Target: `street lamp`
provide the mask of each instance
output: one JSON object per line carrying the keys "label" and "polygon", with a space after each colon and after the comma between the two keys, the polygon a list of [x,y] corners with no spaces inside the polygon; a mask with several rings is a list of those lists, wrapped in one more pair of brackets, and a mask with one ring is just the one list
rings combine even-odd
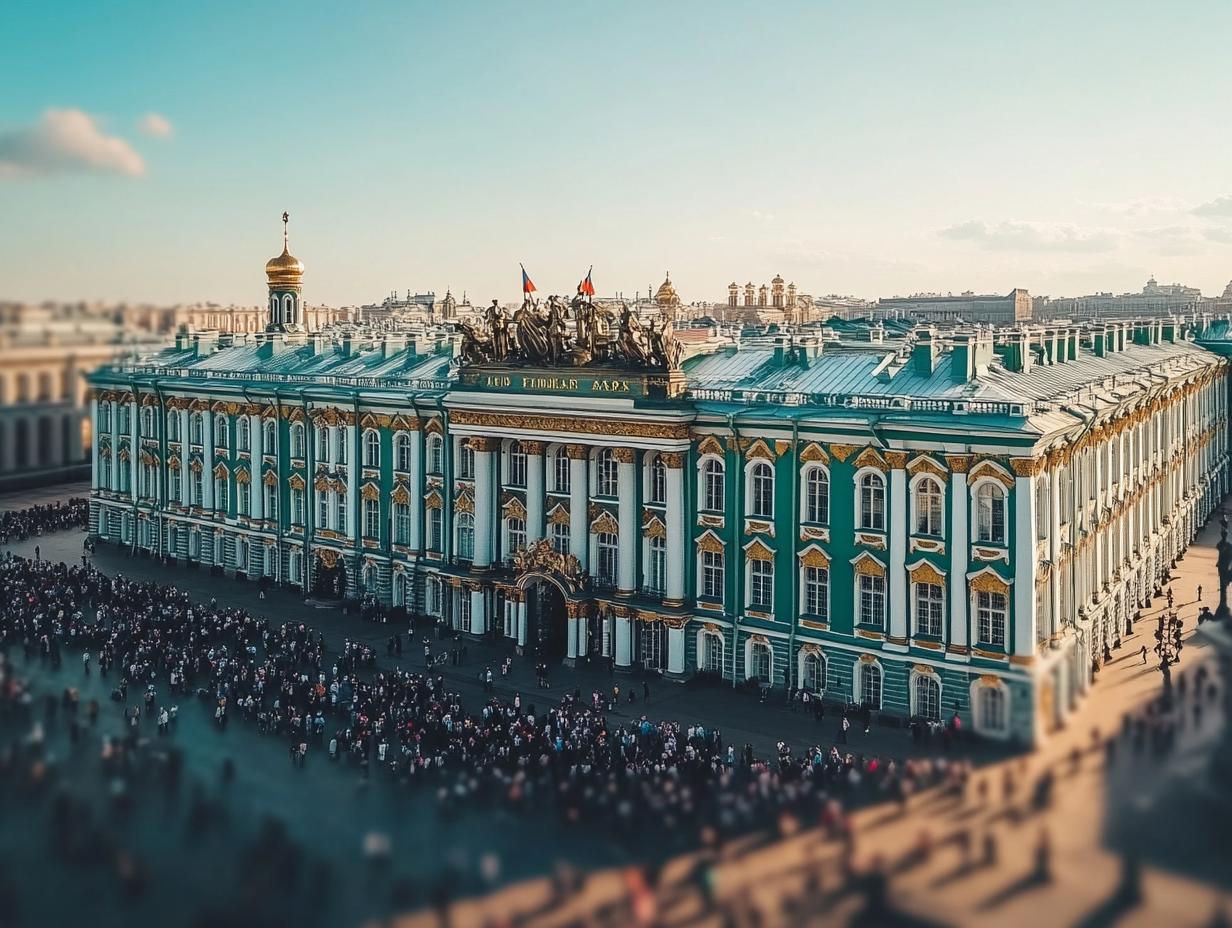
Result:
{"label": "street lamp", "polygon": [[1171,699],[1171,665],[1179,662],[1183,646],[1182,639],[1183,621],[1175,609],[1173,603],[1173,592],[1170,586],[1167,593],[1167,610],[1160,614],[1155,637],[1157,643],[1153,650],[1160,658],[1160,670],[1163,674],[1165,699]]}

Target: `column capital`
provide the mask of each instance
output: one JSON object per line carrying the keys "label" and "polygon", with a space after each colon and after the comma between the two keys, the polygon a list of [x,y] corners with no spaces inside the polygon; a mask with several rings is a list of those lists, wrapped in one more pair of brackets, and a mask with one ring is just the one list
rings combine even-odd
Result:
{"label": "column capital", "polygon": [[546,446],[545,442],[536,440],[524,440],[519,442],[521,449],[528,455],[543,455]]}
{"label": "column capital", "polygon": [[952,474],[964,474],[969,471],[973,462],[973,456],[969,455],[949,455],[945,457],[947,465]]}
{"label": "column capital", "polygon": [[884,456],[889,466],[894,469],[902,469],[906,467],[909,455],[906,451],[885,451]]}
{"label": "column capital", "polygon": [[613,456],[618,463],[625,464],[632,464],[636,462],[636,457],[637,453],[636,449],[624,447],[618,447],[613,449]]}
{"label": "column capital", "polygon": [[686,452],[662,452],[659,456],[666,467],[670,469],[679,469],[683,468],[686,457]]}
{"label": "column capital", "polygon": [[1045,464],[1045,458],[1039,457],[1037,458],[1011,458],[1009,462],[1012,470],[1015,475],[1019,477],[1033,477],[1038,475],[1043,471]]}
{"label": "column capital", "polygon": [[570,444],[566,446],[566,453],[569,458],[575,460],[586,460],[589,456],[589,446],[578,444]]}
{"label": "column capital", "polygon": [[469,446],[476,452],[489,452],[498,450],[499,446],[500,440],[494,437],[486,436],[474,436],[468,439]]}

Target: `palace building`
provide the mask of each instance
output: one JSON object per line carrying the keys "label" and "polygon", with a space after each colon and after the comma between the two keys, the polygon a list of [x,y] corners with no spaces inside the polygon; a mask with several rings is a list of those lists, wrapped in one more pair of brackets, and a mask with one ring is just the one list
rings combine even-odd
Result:
{"label": "palace building", "polygon": [[922,325],[900,340],[752,340],[680,360],[666,335],[626,317],[600,331],[589,303],[526,304],[511,320],[494,311],[491,332],[469,326],[459,353],[456,335],[410,344],[399,334],[352,330],[334,337],[305,329],[300,313],[304,266],[286,249],[269,264],[268,330],[254,336],[182,335],[173,347],[92,374],[92,531],[104,540],[250,580],[265,577],[313,596],[375,597],[543,661],[612,658],[617,668],[644,667],[670,676],[807,689],[835,702],[866,704],[887,718],[951,718],[985,735],[1031,743],[1062,723],[1137,617],[1227,487],[1228,362],[1200,342],[1195,324],[1165,320],[1049,329],[939,331]]}

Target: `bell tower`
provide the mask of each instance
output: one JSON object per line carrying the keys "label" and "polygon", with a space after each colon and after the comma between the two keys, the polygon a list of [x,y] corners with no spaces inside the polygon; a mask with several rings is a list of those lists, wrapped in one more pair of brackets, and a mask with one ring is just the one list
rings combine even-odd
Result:
{"label": "bell tower", "polygon": [[301,332],[305,330],[302,307],[302,278],[304,271],[304,264],[289,252],[289,238],[288,233],[289,215],[285,210],[281,217],[284,225],[284,247],[282,253],[266,262],[266,270],[269,294],[266,332]]}

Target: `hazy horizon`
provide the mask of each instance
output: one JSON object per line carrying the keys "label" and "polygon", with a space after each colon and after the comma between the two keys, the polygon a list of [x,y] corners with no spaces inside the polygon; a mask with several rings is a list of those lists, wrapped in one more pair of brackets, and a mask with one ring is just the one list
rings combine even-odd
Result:
{"label": "hazy horizon", "polygon": [[778,272],[806,293],[875,297],[924,291],[1004,293],[1017,286],[1051,297],[1140,290],[1149,275],[1219,294],[1232,276],[1232,176],[1224,153],[1232,135],[1223,104],[1232,94],[1223,45],[1232,27],[1232,5],[1198,1],[1173,4],[786,3],[572,4],[372,4],[357,8],[230,3],[160,9],[132,3],[75,6],[71,31],[53,4],[10,9],[0,66],[8,87],[0,112],[0,299],[261,304],[264,261],[281,250],[281,210],[290,210],[292,250],[306,263],[305,300],[334,306],[378,302],[392,290],[467,292],[474,303],[517,298],[521,261],[543,293],[569,292],[591,264],[600,294],[646,292],[669,270],[684,301],[723,300],[729,281],[765,283]]}

